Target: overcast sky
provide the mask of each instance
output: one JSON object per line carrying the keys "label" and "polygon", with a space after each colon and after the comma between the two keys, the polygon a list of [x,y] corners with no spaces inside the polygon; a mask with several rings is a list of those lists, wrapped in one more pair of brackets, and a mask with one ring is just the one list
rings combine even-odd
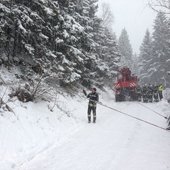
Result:
{"label": "overcast sky", "polygon": [[114,23],[113,28],[118,38],[120,34],[122,29],[125,28],[126,28],[127,31],[129,36],[130,41],[134,51],[135,52],[139,53],[139,48],[142,42],[147,28],[152,32],[153,23],[156,16],[156,13],[150,9],[147,5],[147,0],[99,0],[99,5],[103,2],[109,3],[111,8],[113,12],[114,18]]}

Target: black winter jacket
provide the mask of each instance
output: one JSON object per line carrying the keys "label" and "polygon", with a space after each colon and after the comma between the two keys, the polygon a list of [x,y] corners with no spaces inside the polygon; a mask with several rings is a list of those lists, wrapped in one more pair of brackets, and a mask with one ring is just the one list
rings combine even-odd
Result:
{"label": "black winter jacket", "polygon": [[88,99],[89,97],[89,103],[95,103],[99,101],[99,97],[98,93],[94,92],[92,92],[88,94],[87,97]]}

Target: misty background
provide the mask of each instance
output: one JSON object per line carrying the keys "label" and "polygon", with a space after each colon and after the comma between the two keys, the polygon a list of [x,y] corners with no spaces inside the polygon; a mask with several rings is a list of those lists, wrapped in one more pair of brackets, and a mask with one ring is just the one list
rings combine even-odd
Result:
{"label": "misty background", "polygon": [[148,4],[148,0],[122,0],[99,0],[99,15],[100,17],[102,3],[106,3],[110,4],[110,9],[112,10],[114,17],[113,30],[119,38],[122,29],[126,27],[127,33],[128,31],[130,41],[132,45],[133,49],[135,53],[139,53],[139,48],[141,44],[147,28],[148,29],[152,32],[153,28],[153,22],[156,16],[156,12],[151,9]]}

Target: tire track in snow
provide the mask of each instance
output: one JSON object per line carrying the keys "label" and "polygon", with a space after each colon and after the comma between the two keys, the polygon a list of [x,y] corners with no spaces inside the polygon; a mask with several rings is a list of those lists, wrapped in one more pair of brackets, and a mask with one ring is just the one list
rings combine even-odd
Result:
{"label": "tire track in snow", "polygon": [[[35,159],[40,156],[47,153],[47,152],[51,152],[53,150],[57,147],[61,147],[59,146],[62,145],[65,141],[69,140],[69,138],[77,132],[77,128],[76,130],[72,132],[72,133],[65,137],[60,140],[59,141],[59,142],[49,144],[40,150],[36,152],[29,154],[25,160],[23,161],[19,161],[19,162],[15,164],[14,169],[18,170],[22,170],[22,167],[24,167],[26,163],[27,164],[28,164]],[[79,127],[80,129],[83,127]],[[58,141],[58,139],[55,140]]]}
{"label": "tire track in snow", "polygon": [[[102,169],[111,170],[115,169],[118,170],[123,170],[127,167],[122,164],[124,163],[128,163],[128,160],[134,159],[133,154],[138,153],[138,143],[141,147],[140,136],[144,129],[149,133],[153,132],[156,134],[157,129],[151,127],[136,120],[130,119],[120,114],[113,111],[108,110],[102,107],[98,107],[98,118],[96,124],[87,124],[59,145],[56,144],[51,148],[37,155],[30,161],[23,164],[18,170],[29,170],[27,169],[36,170],[57,170],[97,170],[104,170]],[[130,103],[114,104],[113,105],[122,110],[140,117],[150,119],[154,116],[150,114],[149,111],[139,110],[139,107],[137,103]],[[148,136],[144,134],[141,135],[147,140]],[[146,168],[141,170],[147,170]]]}
{"label": "tire track in snow", "polygon": [[[124,149],[116,150],[115,148],[121,144],[121,148],[125,148],[129,145],[131,140],[135,137],[135,131],[132,130],[128,135],[124,135],[129,131],[126,126],[122,124],[122,117],[115,113],[107,112],[103,109],[101,117],[105,120],[104,121],[98,120],[96,125],[91,124],[86,126],[74,136],[64,143],[59,147],[53,148],[55,150],[48,152],[44,152],[45,155],[40,155],[33,160],[33,164],[30,162],[33,167],[30,169],[37,170],[36,167],[40,159],[41,160],[46,160],[46,153],[50,159],[46,162],[50,162],[62,170],[66,170],[71,168],[78,169],[77,170],[81,169],[81,163],[86,169],[97,170],[103,167],[103,166],[107,167],[108,162],[112,160],[118,160],[118,156],[122,157]],[[48,169],[49,163],[46,166],[39,165],[38,169],[44,169],[42,170]],[[136,122],[127,127],[131,128],[136,130]],[[115,132],[119,128],[123,128],[123,132]],[[77,164],[77,159],[78,161],[80,157],[83,161],[79,164]],[[120,138],[115,139],[115,134],[119,136],[122,139],[120,143]],[[88,165],[82,163],[87,161]],[[65,155],[66,152],[68,152],[68,156]],[[59,152],[59,155],[54,154]],[[53,162],[59,162],[56,164]],[[125,123],[127,121],[124,119]],[[63,157],[64,161],[61,159]],[[26,164],[23,168],[27,166]]]}

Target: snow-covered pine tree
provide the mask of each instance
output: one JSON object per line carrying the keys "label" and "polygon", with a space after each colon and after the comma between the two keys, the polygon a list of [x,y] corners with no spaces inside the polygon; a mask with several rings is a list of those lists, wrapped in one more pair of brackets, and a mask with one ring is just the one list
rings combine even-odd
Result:
{"label": "snow-covered pine tree", "polygon": [[116,37],[113,32],[110,32],[107,28],[102,26],[102,24],[101,23],[98,27],[98,29],[95,33],[95,41],[97,44],[97,46],[95,50],[96,51],[97,59],[96,59],[98,64],[96,69],[99,71],[97,71],[98,75],[98,81],[103,83],[106,84],[112,84],[113,81],[117,72],[120,61],[120,54],[118,51],[118,46],[116,41]]}
{"label": "snow-covered pine tree", "polygon": [[19,65],[25,66],[25,71],[29,67],[40,65],[43,69],[47,68],[49,63],[53,58],[50,52],[53,47],[51,44],[54,44],[52,38],[54,30],[51,26],[52,21],[57,22],[58,10],[53,10],[54,6],[51,2],[51,11],[48,7],[49,4],[46,2],[42,3],[42,1],[27,1],[25,0],[21,1],[13,0],[11,4],[4,0],[1,6],[1,11],[3,18],[5,22],[1,25],[1,29],[3,30],[5,35],[9,40],[9,45],[4,46],[5,52],[8,47],[10,47],[10,50],[8,54],[12,62],[17,61]]}
{"label": "snow-covered pine tree", "polygon": [[106,5],[102,11],[101,18],[100,20],[97,20],[95,30],[94,35],[95,41],[97,44],[96,53],[97,51],[97,59],[99,74],[100,79],[99,80],[100,82],[104,82],[106,84],[112,84],[112,83],[114,80],[116,72],[120,63],[120,54],[118,48],[116,37],[116,36],[114,33],[112,28],[113,24],[113,14],[112,14],[110,9],[107,8],[109,8],[108,5],[104,4]]}
{"label": "snow-covered pine tree", "polygon": [[[100,24],[100,19],[96,16],[97,6],[97,0],[54,0],[33,0],[29,1],[25,0],[20,1],[18,0],[13,0],[12,3],[7,0],[3,0],[0,4],[0,17],[1,15],[0,31],[1,35],[0,40],[0,49],[1,53],[0,55],[1,63],[14,66],[17,65],[21,68],[25,77],[31,78],[33,74],[40,74],[44,73],[48,78],[47,82],[53,85],[59,84],[65,87],[85,80],[89,83],[83,83],[84,85],[97,84],[102,85],[102,81],[100,72],[104,73],[104,70],[101,70],[100,64],[98,64],[98,53],[97,49],[103,48],[101,43],[96,43],[95,34],[97,31]],[[114,53],[117,53],[116,49]]]}
{"label": "snow-covered pine tree", "polygon": [[149,61],[150,68],[149,68],[148,72],[150,76],[150,80],[151,82],[164,83],[166,86],[167,82],[167,73],[169,65],[170,59],[169,61],[170,52],[169,48],[170,34],[170,30],[167,19],[164,13],[160,12],[157,15],[157,16],[154,23],[153,42],[152,44],[153,54],[152,60]]}
{"label": "snow-covered pine tree", "polygon": [[79,79],[81,74],[84,69],[84,60],[82,57],[86,58],[86,57],[81,50],[82,40],[81,36],[84,32],[84,27],[79,24],[79,20],[74,19],[74,14],[75,4],[70,1],[50,1],[52,0],[42,1],[38,0],[26,1],[27,0],[22,1],[14,0],[12,4],[5,0],[4,0],[0,6],[0,10],[2,18],[2,22],[1,29],[4,36],[2,41],[8,43],[2,46],[2,51],[7,51],[7,54],[1,55],[1,59],[5,60],[9,62],[9,57],[13,61],[13,56],[17,56],[17,61],[21,65],[26,67],[22,70],[26,73],[28,72],[28,68],[39,66],[41,66],[45,72],[49,75],[53,75],[56,80],[58,79],[61,83],[70,83],[75,81]]}
{"label": "snow-covered pine tree", "polygon": [[130,67],[132,62],[133,62],[132,59],[133,52],[132,47],[130,43],[129,37],[127,32],[125,28],[122,31],[118,41],[118,44],[119,50],[121,54],[121,66],[126,66]]}
{"label": "snow-covered pine tree", "polygon": [[[121,56],[119,52],[117,43],[115,34],[112,31],[111,33],[111,29],[105,28],[104,32],[105,38],[103,41],[103,44],[102,44],[104,48],[103,51],[103,58],[102,56],[104,63],[108,66],[108,70],[107,75],[106,77],[110,80],[111,80],[112,82],[115,77],[117,73],[118,68],[120,65],[120,56]],[[106,79],[104,80],[109,82],[107,83],[111,83],[107,80]]]}
{"label": "snow-covered pine tree", "polygon": [[152,40],[149,30],[147,29],[142,43],[140,47],[139,61],[138,64],[139,73],[140,81],[143,83],[149,83],[150,79],[150,76],[148,71],[150,67],[150,61],[151,61],[153,56],[152,53]]}
{"label": "snow-covered pine tree", "polygon": [[132,59],[133,63],[132,61],[132,66],[133,74],[135,75],[139,75],[139,65],[138,67],[139,63],[139,55],[137,53],[133,53]]}

